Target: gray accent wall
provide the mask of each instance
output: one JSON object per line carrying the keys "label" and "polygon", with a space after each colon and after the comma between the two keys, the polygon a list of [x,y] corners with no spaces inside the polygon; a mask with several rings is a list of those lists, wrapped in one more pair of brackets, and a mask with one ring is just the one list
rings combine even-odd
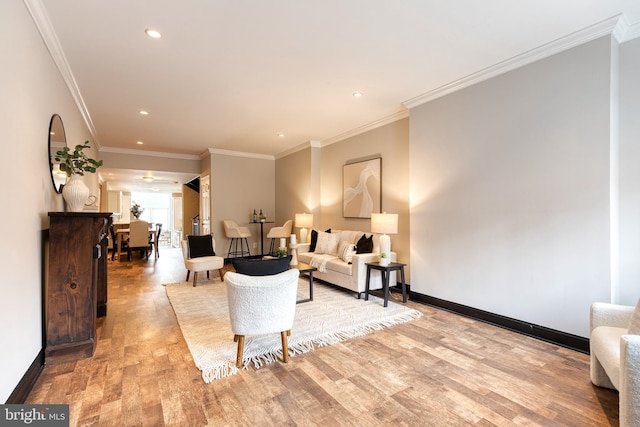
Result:
{"label": "gray accent wall", "polygon": [[616,180],[610,165],[610,152],[616,152],[617,141],[611,138],[612,101],[617,97],[612,91],[612,59],[616,58],[610,37],[604,37],[491,79],[412,109],[410,117],[411,253],[412,291],[584,337],[588,336],[589,305],[595,301],[610,301],[613,275],[611,257],[612,225],[611,213],[618,210],[609,185]]}

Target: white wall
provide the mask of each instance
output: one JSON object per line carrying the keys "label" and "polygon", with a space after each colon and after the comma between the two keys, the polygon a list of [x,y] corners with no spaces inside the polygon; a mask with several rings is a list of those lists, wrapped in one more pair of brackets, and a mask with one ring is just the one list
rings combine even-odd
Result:
{"label": "white wall", "polygon": [[640,38],[620,45],[620,155],[619,159],[620,175],[620,285],[617,301],[629,305],[634,305],[640,297]]}
{"label": "white wall", "polygon": [[605,37],[489,80],[412,109],[410,118],[411,260],[412,291],[581,336],[588,336],[588,314],[591,301],[608,301],[610,294],[610,197],[609,186],[611,47],[610,38]]}
{"label": "white wall", "polygon": [[[216,243],[216,254],[226,256],[229,245],[229,241],[224,233],[223,220],[234,220],[239,226],[248,226],[253,236],[248,239],[252,256],[260,253],[260,226],[256,224],[248,225],[253,209],[262,209],[268,221],[275,221],[275,160],[222,154],[212,154],[210,159],[211,199],[211,227]],[[264,248],[266,253],[269,248],[269,240],[265,238],[270,228],[279,224],[264,224]],[[258,248],[253,247],[254,242]]]}
{"label": "white wall", "polygon": [[[0,326],[0,341],[4,344],[0,355],[0,402],[5,402],[42,348],[42,318],[41,314],[43,262],[46,257],[43,235],[49,226],[48,211],[63,211],[62,197],[54,193],[49,173],[47,140],[49,122],[52,114],[59,113],[63,121],[69,146],[91,140],[80,115],[39,34],[24,4],[19,1],[1,1],[0,6],[0,55],[3,64],[0,68],[0,125],[2,131],[2,147],[5,152],[3,167],[6,184],[3,189],[3,197],[6,202],[0,214],[4,226],[1,240],[0,275]],[[87,183],[94,191],[97,187],[97,176],[86,176]]]}

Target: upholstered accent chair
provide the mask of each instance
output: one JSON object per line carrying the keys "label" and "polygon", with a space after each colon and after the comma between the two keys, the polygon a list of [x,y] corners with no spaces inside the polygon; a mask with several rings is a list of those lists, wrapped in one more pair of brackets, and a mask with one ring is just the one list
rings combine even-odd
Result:
{"label": "upholstered accent chair", "polygon": [[604,303],[595,303],[591,305],[590,314],[590,374],[592,383],[598,386],[618,390],[619,394],[619,422],[620,427],[640,426],[640,300],[636,307]]}
{"label": "upholstered accent chair", "polygon": [[189,281],[190,273],[194,272],[193,281],[194,288],[197,284],[198,273],[206,271],[208,279],[210,270],[218,270],[222,281],[223,276],[224,258],[215,255],[215,241],[212,235],[206,235],[204,236],[189,236],[181,241],[181,245],[184,261],[185,268],[187,269],[186,281]]}
{"label": "upholstered accent chair", "polygon": [[244,340],[246,336],[280,333],[282,348],[282,359],[284,363],[288,363],[288,341],[294,321],[299,273],[298,269],[290,269],[278,274],[262,276],[251,276],[233,272],[226,272],[223,279],[226,285],[231,328],[234,335],[234,341],[238,343],[236,362],[237,367],[243,367]]}

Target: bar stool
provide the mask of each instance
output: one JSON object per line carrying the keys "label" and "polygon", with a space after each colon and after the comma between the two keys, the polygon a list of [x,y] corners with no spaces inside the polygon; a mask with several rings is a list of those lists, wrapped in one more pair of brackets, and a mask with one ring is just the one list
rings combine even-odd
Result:
{"label": "bar stool", "polygon": [[[227,258],[234,257],[242,257],[246,255],[251,256],[247,238],[252,236],[250,230],[246,227],[241,227],[231,220],[223,220],[226,238],[230,239],[229,250],[228,248]],[[244,244],[246,244],[246,252],[244,249]],[[238,242],[240,245],[240,249],[238,249]],[[232,251],[232,246],[234,247]]]}
{"label": "bar stool", "polygon": [[275,239],[284,238],[289,238],[291,234],[292,227],[293,221],[288,219],[281,227],[275,227],[271,228],[271,229],[267,235],[267,238],[271,238],[270,251],[269,253],[273,253],[274,249]]}

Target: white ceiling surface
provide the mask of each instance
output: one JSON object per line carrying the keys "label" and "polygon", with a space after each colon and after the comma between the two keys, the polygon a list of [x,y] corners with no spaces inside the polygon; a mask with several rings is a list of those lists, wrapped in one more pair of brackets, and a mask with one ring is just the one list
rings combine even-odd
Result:
{"label": "white ceiling surface", "polygon": [[[412,102],[510,60],[622,14],[622,22],[635,31],[640,23],[640,1],[636,0],[334,0],[316,1],[290,0],[109,0],[24,0],[28,5],[43,6],[75,81],[97,144],[101,150],[142,150],[197,156],[213,149],[277,156],[315,140],[321,145],[406,115]],[[156,41],[144,35],[145,28],[157,28],[164,36]],[[351,94],[361,90],[364,95],[357,99]],[[138,115],[139,110],[149,110],[149,116]]]}

